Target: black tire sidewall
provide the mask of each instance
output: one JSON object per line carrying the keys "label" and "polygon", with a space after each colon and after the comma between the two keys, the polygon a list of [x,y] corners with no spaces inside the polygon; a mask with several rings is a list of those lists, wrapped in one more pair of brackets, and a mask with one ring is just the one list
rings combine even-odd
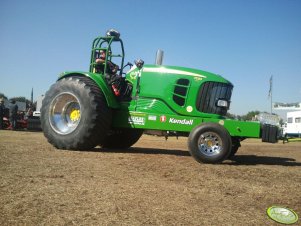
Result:
{"label": "black tire sidewall", "polygon": [[[204,123],[194,128],[191,132],[188,139],[188,146],[190,154],[199,162],[206,163],[219,163],[226,159],[227,159],[231,152],[231,150],[232,144],[230,135],[226,129],[222,126],[216,123]],[[212,156],[208,156],[204,154],[199,150],[198,145],[198,141],[201,135],[207,132],[213,132],[217,134],[221,139],[222,141],[222,149],[220,153],[216,155]]]}
{"label": "black tire sidewall", "polygon": [[234,157],[238,150],[241,145],[240,144],[240,140],[238,138],[234,138],[233,136],[232,141],[232,143],[230,155],[229,154],[228,158],[231,159]]}
{"label": "black tire sidewall", "polygon": [[139,140],[143,133],[143,130],[139,129],[114,129],[116,130],[111,130],[112,134],[108,135],[102,146],[102,147],[107,148],[117,148],[126,149],[130,147],[136,143]]}

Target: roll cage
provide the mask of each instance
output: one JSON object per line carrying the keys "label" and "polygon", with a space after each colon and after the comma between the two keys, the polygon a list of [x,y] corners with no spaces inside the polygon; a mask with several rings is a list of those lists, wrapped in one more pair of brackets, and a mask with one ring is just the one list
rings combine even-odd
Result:
{"label": "roll cage", "polygon": [[[119,66],[119,73],[121,77],[123,73],[124,63],[124,46],[122,41],[120,38],[113,36],[109,36],[105,37],[99,37],[95,38],[92,44],[91,56],[89,72],[94,73],[95,71],[96,62],[95,62],[98,57],[99,59],[100,52],[103,50],[107,52],[104,65],[104,71],[107,71],[107,61],[109,61],[113,62]],[[114,46],[114,53],[112,50],[112,46]],[[116,52],[115,50],[115,46],[117,50]]]}

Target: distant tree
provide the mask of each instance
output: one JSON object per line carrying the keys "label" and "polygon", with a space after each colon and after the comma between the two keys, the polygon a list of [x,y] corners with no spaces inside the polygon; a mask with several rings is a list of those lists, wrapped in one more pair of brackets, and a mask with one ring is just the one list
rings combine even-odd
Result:
{"label": "distant tree", "polygon": [[[261,112],[257,110],[253,111],[251,111],[244,115],[238,115],[232,114],[228,112],[226,116],[227,118],[232,119],[238,120],[241,121],[250,121],[254,120],[255,116],[260,114],[261,113],[271,114],[267,112]],[[283,119],[280,119],[280,125],[283,125]],[[273,115],[277,115],[277,116],[279,115],[275,114]]]}
{"label": "distant tree", "polygon": [[12,100],[22,102],[26,102],[26,98],[24,97],[13,97],[9,99]]}
{"label": "distant tree", "polygon": [[243,120],[241,115],[237,115],[236,118],[237,120],[242,121]]}
{"label": "distant tree", "polygon": [[238,117],[234,114],[232,114],[228,112],[226,115],[227,118],[231,119],[235,119]]}
{"label": "distant tree", "polygon": [[9,100],[13,100],[21,102],[25,102],[26,103],[26,107],[27,109],[34,104],[29,100],[24,97],[12,97],[14,98],[10,98]]}
{"label": "distant tree", "polygon": [[7,99],[5,100],[9,99],[2,93],[0,93],[0,98]]}
{"label": "distant tree", "polygon": [[254,119],[255,115],[257,115],[261,112],[259,111],[255,110],[257,111],[251,111],[249,112],[245,115],[241,116],[241,120],[244,121],[250,121]]}

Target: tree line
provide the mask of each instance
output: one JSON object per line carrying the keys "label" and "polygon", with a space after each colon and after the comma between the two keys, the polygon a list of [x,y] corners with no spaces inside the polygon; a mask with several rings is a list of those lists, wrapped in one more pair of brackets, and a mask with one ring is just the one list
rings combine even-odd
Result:
{"label": "tree line", "polygon": [[2,93],[0,93],[0,99],[2,98],[4,100],[10,101],[14,100],[20,102],[26,103],[26,107],[27,109],[31,107],[31,108],[35,108],[36,104],[36,102],[31,102],[31,100],[29,100],[25,97],[19,96],[21,97],[15,97],[9,98]]}
{"label": "tree line", "polygon": [[227,113],[227,118],[234,119],[242,121],[252,121],[255,117],[257,115],[261,113],[261,112],[257,110],[255,111],[251,111],[244,115],[237,115],[229,113]]}

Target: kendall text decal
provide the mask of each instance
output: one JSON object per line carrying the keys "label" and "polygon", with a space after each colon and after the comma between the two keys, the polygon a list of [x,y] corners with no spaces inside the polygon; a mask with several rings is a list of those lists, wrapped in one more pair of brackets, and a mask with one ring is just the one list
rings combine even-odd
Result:
{"label": "kendall text decal", "polygon": [[169,121],[169,123],[176,124],[187,125],[191,125],[193,124],[193,120],[191,119],[189,120],[185,119],[179,120],[181,119],[170,118]]}

